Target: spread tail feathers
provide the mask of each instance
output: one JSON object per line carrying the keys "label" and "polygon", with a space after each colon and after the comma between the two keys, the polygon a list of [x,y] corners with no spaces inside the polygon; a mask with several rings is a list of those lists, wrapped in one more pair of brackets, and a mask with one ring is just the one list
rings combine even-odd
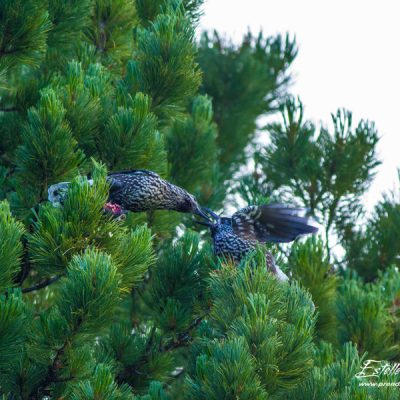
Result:
{"label": "spread tail feathers", "polygon": [[304,216],[304,209],[294,208],[290,208],[280,204],[271,204],[262,206],[261,214],[257,222],[263,226],[265,234],[263,235],[268,236],[268,241],[277,242],[289,242],[294,240],[301,235],[317,233],[318,228],[313,220]]}

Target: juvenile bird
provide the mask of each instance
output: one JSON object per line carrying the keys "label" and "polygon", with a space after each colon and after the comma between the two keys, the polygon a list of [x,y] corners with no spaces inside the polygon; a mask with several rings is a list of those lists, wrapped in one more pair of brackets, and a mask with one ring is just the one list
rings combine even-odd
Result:
{"label": "juvenile bird", "polygon": [[[210,210],[206,210],[210,217],[206,222],[199,221],[198,223],[209,227],[213,241],[214,253],[218,256],[224,256],[238,262],[249,252],[255,249],[257,244],[269,242],[280,243],[286,243],[294,240],[298,237],[305,234],[316,233],[318,229],[309,218],[303,217],[304,210],[299,208],[290,208],[280,204],[269,204],[257,206],[253,205],[242,209],[233,214],[232,217],[221,217]],[[281,280],[287,280],[288,278],[275,263],[272,254],[267,252],[267,267]]]}
{"label": "juvenile bird", "polygon": [[[108,201],[104,207],[105,210],[117,216],[128,211],[138,212],[142,211],[159,210],[173,210],[186,213],[192,213],[207,219],[207,216],[198,204],[194,196],[183,189],[166,181],[154,172],[146,170],[132,170],[112,173],[107,176],[107,180],[110,185]],[[48,199],[55,205],[62,204],[66,196],[69,182],[63,182],[50,186],[48,190]],[[89,184],[93,184],[93,180],[89,180]]]}

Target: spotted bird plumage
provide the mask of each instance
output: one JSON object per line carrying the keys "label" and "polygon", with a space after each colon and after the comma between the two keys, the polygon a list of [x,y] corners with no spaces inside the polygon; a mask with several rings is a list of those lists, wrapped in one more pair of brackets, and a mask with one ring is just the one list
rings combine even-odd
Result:
{"label": "spotted bird plumage", "polygon": [[[204,218],[205,216],[195,197],[183,189],[161,178],[157,173],[146,170],[132,170],[112,173],[107,176],[107,180],[110,185],[108,200],[105,206],[105,210],[117,215],[124,212],[131,211],[136,212],[156,210],[173,210],[185,213],[191,213],[196,214]],[[48,199],[54,204],[62,204],[67,193],[69,182],[63,182],[50,186],[48,193]],[[94,182],[90,179],[89,184]]]}
{"label": "spotted bird plumage", "polygon": [[[238,211],[230,217],[220,217],[210,210],[207,211],[210,217],[208,221],[199,223],[210,228],[214,251],[217,256],[223,256],[232,260],[238,262],[249,252],[255,249],[258,244],[270,242],[279,243],[285,243],[290,242],[302,235],[315,233],[318,229],[312,220],[304,216],[304,210],[299,208],[293,208],[287,207],[281,204],[267,204],[269,205],[249,206]],[[272,254],[268,253],[267,258],[268,268],[282,280],[288,280],[287,276],[283,273],[275,263]]]}

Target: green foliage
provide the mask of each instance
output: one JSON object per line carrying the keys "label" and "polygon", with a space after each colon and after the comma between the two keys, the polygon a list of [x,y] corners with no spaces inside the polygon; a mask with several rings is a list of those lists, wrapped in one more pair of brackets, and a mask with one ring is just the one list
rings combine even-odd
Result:
{"label": "green foliage", "polygon": [[209,398],[218,399],[228,397],[266,399],[270,393],[276,395],[292,390],[309,372],[312,366],[312,337],[315,323],[310,296],[296,284],[291,286],[276,281],[266,270],[264,254],[261,250],[249,257],[244,269],[235,269],[228,266],[212,274],[209,281],[211,299],[213,304],[209,322],[214,338],[207,339],[200,345],[201,351],[197,358],[195,371],[187,381],[188,398]]}
{"label": "green foliage", "polygon": [[80,382],[73,387],[68,397],[72,400],[132,400],[135,398],[127,385],[121,385],[120,387],[114,382],[112,373],[111,373],[106,365],[99,364],[95,369],[92,378]]}
{"label": "green foliage", "polygon": [[[108,114],[104,115],[106,104],[104,98],[112,92],[109,74],[103,66],[99,64],[91,64],[86,68],[76,61],[72,61],[67,64],[65,73],[54,78],[51,85],[51,89],[55,90],[65,110],[65,118],[68,122],[73,136],[76,140],[87,156],[95,155],[98,147],[98,143],[96,143],[101,137],[100,133],[102,128],[103,121]],[[85,114],[85,118],[81,117]]]}
{"label": "green foliage", "polygon": [[201,17],[202,13],[201,6],[203,5],[204,1],[205,0],[183,0],[182,3],[188,16],[195,22]]}
{"label": "green foliage", "polygon": [[[50,388],[54,394],[61,394],[65,389],[64,383],[76,378],[83,379],[87,372],[93,368],[93,357],[87,345],[109,325],[117,303],[121,295],[119,284],[121,278],[108,255],[92,250],[87,250],[83,255],[74,257],[69,266],[66,276],[62,281],[53,306],[41,313],[40,320],[35,320],[32,340],[35,344],[33,348],[29,349],[31,356],[29,360],[30,367],[40,368],[41,373],[36,382],[29,388],[24,381],[20,383],[21,388],[25,386],[25,390],[36,392],[43,395]],[[21,371],[22,376],[27,371]]]}
{"label": "green foliage", "polygon": [[10,384],[9,377],[13,375],[18,363],[18,357],[21,352],[28,333],[26,329],[28,315],[20,292],[16,291],[8,294],[7,296],[3,295],[0,296],[0,350],[1,354],[0,363],[0,386],[1,390],[11,390],[14,388]]}
{"label": "green foliage", "polygon": [[155,381],[150,384],[149,390],[147,395],[140,397],[140,400],[170,400],[170,397],[166,395],[166,394],[160,382]]}
{"label": "green foliage", "polygon": [[24,229],[22,224],[14,219],[11,215],[9,205],[5,200],[0,203],[0,293],[2,293],[8,288],[13,286],[13,280],[20,270],[20,263],[23,251],[21,238],[24,233]]}
{"label": "green foliage", "polygon": [[365,398],[363,397],[354,397],[363,391],[358,389],[359,382],[355,376],[360,370],[362,360],[359,356],[355,347],[349,343],[346,343],[341,351],[334,353],[332,347],[323,345],[321,349],[316,349],[316,358],[329,357],[330,362],[319,366],[315,366],[310,375],[301,384],[298,390],[290,395],[288,399],[308,399],[312,398],[316,400],[329,399],[344,399]]}
{"label": "green foliage", "polygon": [[163,257],[159,261],[152,273],[152,278],[149,285],[147,303],[155,318],[154,323],[166,334],[176,334],[184,331],[191,324],[197,303],[204,299],[204,282],[201,281],[207,274],[208,265],[207,258],[208,256],[206,251],[200,249],[198,235],[188,232],[178,242],[162,250]]}
{"label": "green foliage", "polygon": [[141,280],[143,275],[154,260],[151,245],[151,233],[146,227],[139,227],[131,232],[122,225],[101,212],[107,198],[108,185],[105,179],[105,170],[98,167],[94,171],[93,177],[94,181],[91,186],[85,178],[76,178],[69,187],[66,200],[62,208],[57,208],[47,205],[43,206],[40,210],[33,234],[29,238],[29,245],[31,260],[40,275],[44,276],[54,273],[64,273],[67,266],[73,255],[80,254],[89,246],[108,251],[112,256],[124,281],[125,287],[130,288]]}
{"label": "green foliage", "polygon": [[397,267],[392,266],[383,273],[379,273],[379,279],[377,283],[382,295],[385,302],[386,307],[390,313],[392,324],[392,328],[394,332],[394,343],[399,343],[400,337],[400,278]]}
{"label": "green foliage", "polygon": [[283,198],[294,198],[310,210],[310,214],[315,215],[324,223],[327,249],[329,253],[329,235],[334,224],[340,229],[344,223],[359,214],[361,197],[365,192],[374,175],[374,169],[379,163],[376,158],[376,147],[378,136],[374,124],[367,121],[361,121],[355,129],[352,128],[352,117],[350,112],[339,110],[332,118],[334,127],[333,133],[329,133],[327,129],[322,128],[318,134],[314,125],[303,119],[303,107],[300,101],[289,97],[281,107],[281,114],[282,122],[271,123],[267,128],[270,134],[271,144],[258,155],[258,162],[268,181],[280,194]]}
{"label": "green foliage", "polygon": [[114,234],[118,228],[114,221],[104,219],[100,212],[107,197],[107,185],[104,175],[100,181],[96,180],[91,187],[85,178],[76,178],[70,186],[67,195],[67,199],[63,208],[55,208],[47,204],[40,208],[34,232],[29,238],[29,244],[31,260],[41,274],[64,272],[67,265],[73,255],[84,250],[89,245],[98,244],[104,246],[113,240]]}
{"label": "green foliage", "polygon": [[17,149],[16,156],[17,189],[19,193],[19,199],[23,205],[34,205],[36,201],[43,201],[46,197],[47,188],[50,184],[62,181],[73,176],[78,172],[78,168],[83,160],[83,153],[77,148],[77,144],[73,137],[69,126],[65,118],[65,111],[55,92],[50,89],[42,92],[40,101],[37,108],[31,108],[28,112],[28,121],[22,134],[22,145]]}
{"label": "green foliage", "polygon": [[132,231],[125,233],[118,238],[119,239],[113,258],[118,268],[118,272],[122,275],[122,280],[124,287],[131,288],[137,285],[143,278],[149,267],[154,263],[155,259],[151,239],[152,239],[150,230],[145,226],[141,226]]}
{"label": "green foliage", "polygon": [[393,323],[393,317],[389,311],[388,306],[387,295],[383,294],[379,284],[364,284],[359,280],[355,278],[348,278],[343,281],[339,288],[338,307],[338,327],[339,341],[342,343],[350,341],[356,344],[360,353],[367,352],[369,357],[380,360],[396,359],[399,355],[399,345],[394,336]]}
{"label": "green foliage", "polygon": [[3,0],[0,5],[0,77],[9,69],[23,64],[37,67],[42,59],[46,49],[47,34],[51,26],[48,14],[46,10],[44,1],[16,0]]}
{"label": "green foliage", "polygon": [[67,278],[59,293],[60,299],[57,303],[61,315],[65,318],[73,333],[86,334],[98,334],[98,327],[109,321],[113,314],[114,308],[119,296],[118,284],[121,279],[118,275],[116,266],[113,265],[109,256],[92,250],[87,250],[84,255],[80,256],[76,255],[72,259],[68,269]]}
{"label": "green foliage", "polygon": [[[362,386],[356,376],[367,357],[391,361],[400,360],[399,199],[394,195],[385,197],[366,220],[361,200],[375,173],[378,135],[374,124],[364,120],[353,127],[351,112],[340,110],[332,116],[332,128],[319,128],[304,119],[302,102],[286,95],[291,79],[288,70],[297,53],[296,41],[288,36],[246,35],[238,47],[215,35],[204,34],[196,45],[195,30],[203,0],[83,0],[13,1],[0,1],[0,252],[0,396],[4,399],[140,399],[144,400],[193,399],[397,399],[399,393],[391,387]],[[104,211],[109,189],[107,171],[150,169],[194,194],[200,203],[221,211],[226,203],[261,204],[276,200],[306,207],[326,231],[324,237],[282,246],[261,246],[237,265],[215,258],[204,231],[191,232],[190,216],[175,212],[128,213],[125,219],[115,219]],[[48,186],[61,181],[70,181],[65,202],[58,208],[46,201]],[[266,271],[265,250],[272,250],[279,264],[291,278],[288,284],[279,282]],[[259,120],[278,110],[282,119],[263,128],[271,143],[257,151]],[[375,383],[398,383],[398,376],[377,378]],[[253,171],[241,177],[250,160],[256,165]]]}
{"label": "green foliage", "polygon": [[176,184],[185,188],[190,192],[194,193],[201,187],[206,186],[208,182],[212,179],[213,169],[217,161],[217,151],[216,142],[217,132],[215,123],[212,122],[212,107],[211,100],[204,96],[198,96],[193,101],[190,115],[186,120],[176,121],[172,127],[167,139],[169,161],[171,168],[170,176]]}
{"label": "green foliage", "polygon": [[215,120],[219,128],[218,143],[220,150],[220,163],[224,179],[231,178],[233,173],[247,160],[245,149],[255,136],[257,116],[271,112],[276,108],[278,99],[285,91],[290,79],[287,70],[297,54],[296,43],[287,36],[266,37],[261,33],[255,38],[250,32],[245,36],[241,45],[237,47],[222,40],[215,31],[212,37],[207,34],[202,35],[198,55],[198,61],[203,71],[207,71],[203,77],[203,90],[213,98]]}
{"label": "green foliage", "polygon": [[85,38],[95,49],[96,58],[108,67],[120,66],[124,65],[131,56],[133,47],[133,28],[136,21],[134,0],[95,0],[94,3],[91,17],[92,21],[85,31]]}
{"label": "green foliage", "polygon": [[137,13],[140,18],[142,25],[147,26],[153,21],[154,21],[158,14],[164,11],[168,6],[174,9],[182,9],[190,19],[195,22],[197,21],[201,14],[200,8],[204,1],[204,0],[137,0],[136,3],[136,7]]}
{"label": "green foliage", "polygon": [[[40,314],[40,319],[33,322],[33,331],[28,342],[29,360],[27,365],[21,365],[22,370],[13,371],[17,375],[15,384],[19,382],[20,388],[28,393],[32,392],[44,393],[51,387],[51,392],[60,394],[66,390],[72,396],[83,392],[89,399],[92,393],[127,396],[131,390],[125,385],[118,387],[113,381],[112,370],[106,365],[94,364],[93,354],[87,344],[94,343],[97,337],[105,333],[110,325],[126,286],[123,275],[119,273],[118,267],[106,253],[88,249],[84,254],[74,256],[68,266],[66,276],[62,279],[54,301],[54,305]],[[17,308],[4,309],[3,340],[0,345],[9,344],[6,334],[18,334],[23,338],[27,337],[25,331],[18,324]],[[30,384],[21,379],[23,375],[34,369],[41,371],[36,380]],[[7,325],[7,314],[14,315],[14,325]],[[62,383],[77,379],[70,388]],[[19,345],[21,351],[21,343],[13,339],[13,346]],[[10,298],[9,302],[18,300],[15,296]],[[92,369],[91,378],[87,380],[87,375]],[[13,351],[14,347],[10,346],[7,354]]]}
{"label": "green foliage", "polygon": [[193,27],[178,8],[175,12],[170,9],[168,14],[159,14],[150,27],[139,29],[137,33],[137,48],[134,54],[134,61],[130,61],[127,66],[127,73],[125,79],[125,83],[131,93],[139,91],[149,95],[152,99],[152,110],[162,121],[168,121],[180,115],[189,99],[196,93],[201,79],[200,72],[195,61],[195,49],[193,43],[194,31]]}
{"label": "green foliage", "polygon": [[[342,348],[334,352],[333,348],[325,343],[315,351],[315,357],[319,361],[320,365],[315,366],[310,375],[302,382],[297,391],[287,398],[292,399],[307,400],[311,398],[317,400],[340,400],[344,399],[349,400],[357,399],[364,400],[373,399],[394,400],[398,394],[394,386],[378,386],[368,385],[370,378],[366,378],[367,382],[367,386],[362,386],[363,380],[356,377],[356,374],[362,370],[363,362],[367,355],[359,356],[356,347],[350,343],[345,343]],[[396,384],[396,377],[383,375],[372,382],[377,384],[390,383]]]}
{"label": "green foliage", "polygon": [[170,373],[174,370],[174,359],[172,353],[164,349],[162,337],[154,328],[149,329],[144,326],[136,326],[134,329],[125,322],[113,325],[109,336],[105,338],[101,344],[101,349],[105,355],[105,359],[115,365],[114,372],[119,383],[124,382],[135,388],[135,391],[141,393],[146,392],[152,380],[156,379],[168,383],[171,379]]}
{"label": "green foliage", "polygon": [[107,163],[112,170],[123,170],[128,168],[137,169],[149,169],[165,176],[167,171],[167,158],[164,146],[164,142],[163,138],[157,130],[157,119],[151,111],[151,102],[149,97],[138,92],[133,99],[131,98],[129,104],[119,106],[117,112],[111,116],[105,127],[105,133],[100,139],[98,144],[102,159],[107,161]]}
{"label": "green foliage", "polygon": [[90,0],[68,0],[48,0],[48,10],[50,19],[52,23],[52,28],[49,34],[48,45],[52,51],[56,52],[57,57],[63,56],[63,52],[70,50],[75,46],[81,37],[81,31],[88,23],[92,5]]}
{"label": "green foliage", "polygon": [[400,266],[400,246],[398,238],[400,234],[400,204],[394,194],[383,197],[385,198],[376,205],[373,215],[367,221],[363,229],[356,229],[355,223],[350,223],[345,226],[343,230],[344,244],[346,250],[345,257],[347,263],[351,268],[356,270],[365,280],[370,281],[377,277],[379,270],[383,271],[387,269],[392,265]]}
{"label": "green foliage", "polygon": [[250,350],[244,338],[239,338],[241,337],[220,342],[215,342],[208,350],[206,354],[197,358],[196,365],[196,377],[200,382],[189,379],[187,385],[189,386],[187,399],[210,399],[215,400],[223,398],[258,399],[256,400],[266,399],[267,395],[263,389],[261,383],[256,374],[256,366]]}
{"label": "green foliage", "polygon": [[[268,127],[272,144],[265,148],[265,153],[261,154],[259,161],[268,175],[268,179],[274,183],[274,187],[278,187],[282,185],[290,185],[292,181],[300,180],[299,188],[296,192],[296,185],[289,188],[294,191],[294,195],[303,199],[313,212],[316,206],[311,187],[308,200],[302,192],[302,189],[313,184],[316,186],[318,182],[314,178],[315,182],[311,182],[313,176],[320,173],[320,164],[322,155],[316,144],[314,144],[315,128],[309,121],[303,121],[303,107],[301,102],[292,98],[288,98],[280,110],[282,122],[271,123]],[[310,157],[302,157],[303,153],[311,155]],[[265,168],[263,156],[265,154]]]}
{"label": "green foliage", "polygon": [[303,243],[298,242],[293,245],[290,252],[287,263],[287,269],[292,272],[292,277],[295,279],[310,292],[318,313],[318,317],[316,327],[317,334],[319,338],[335,343],[336,339],[336,306],[335,302],[337,293],[337,277],[332,271],[332,266],[327,258],[322,241],[312,238]]}
{"label": "green foliage", "polygon": [[[193,233],[185,234],[173,247],[165,245],[161,251],[164,255],[150,271],[150,282],[144,287],[139,289],[143,303],[139,303],[141,307],[138,314],[136,309],[131,310],[127,316],[118,318],[119,322],[114,324],[109,334],[100,344],[100,360],[114,363],[118,382],[126,382],[142,394],[146,392],[152,379],[164,382],[169,382],[173,379],[172,374],[175,368],[176,360],[173,350],[189,344],[196,327],[203,316],[205,305],[204,292],[204,278],[207,272],[205,266],[206,252],[199,249],[199,237]],[[150,386],[149,396],[164,396],[154,384]]]}

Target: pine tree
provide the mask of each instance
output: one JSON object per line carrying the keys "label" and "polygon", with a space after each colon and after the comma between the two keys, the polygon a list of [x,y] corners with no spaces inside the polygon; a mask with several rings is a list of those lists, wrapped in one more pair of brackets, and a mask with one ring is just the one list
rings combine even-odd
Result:
{"label": "pine tree", "polygon": [[[0,394],[3,399],[130,399],[153,400],[186,399],[397,399],[394,387],[360,386],[357,375],[367,357],[396,362],[400,357],[399,200],[397,194],[386,195],[368,217],[361,202],[379,163],[375,150],[379,137],[373,122],[362,121],[353,127],[351,113],[342,109],[332,115],[332,128],[319,128],[304,119],[302,102],[287,94],[291,76],[288,70],[297,53],[297,44],[291,37],[248,33],[238,46],[216,33],[204,33],[196,44],[195,30],[201,14],[202,0],[50,0],[0,1]],[[220,211],[231,200],[253,205],[277,200],[305,207],[322,226],[321,236],[282,246],[269,245],[280,267],[291,277],[290,283],[279,282],[266,271],[265,246],[261,246],[236,265],[213,255],[208,234],[184,214],[170,211],[131,213],[122,221],[102,212],[109,190],[106,173],[130,169],[149,169],[194,194],[201,204]],[[48,186],[61,181],[71,181],[63,207],[53,207],[47,200]],[[264,127],[257,126],[258,117],[273,114],[282,118]],[[257,145],[256,128],[270,137],[269,145]],[[238,172],[253,159],[256,169],[244,177]],[[399,375],[378,377],[375,382],[399,383]]]}

